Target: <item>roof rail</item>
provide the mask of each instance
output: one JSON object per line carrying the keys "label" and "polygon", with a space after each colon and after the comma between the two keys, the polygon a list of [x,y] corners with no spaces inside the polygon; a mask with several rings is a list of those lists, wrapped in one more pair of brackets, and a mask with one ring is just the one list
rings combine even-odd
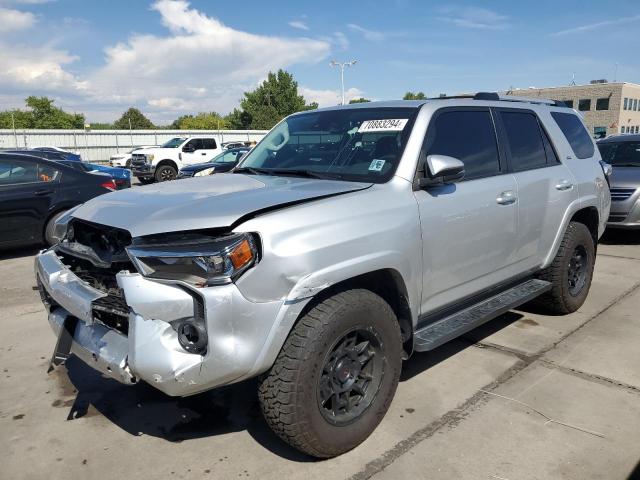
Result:
{"label": "roof rail", "polygon": [[513,102],[528,103],[561,107],[569,108],[563,101],[542,98],[507,95],[502,95],[495,92],[478,92],[474,94],[470,94],[450,96],[443,96],[427,99],[431,100],[462,99],[469,99],[489,101],[502,101]]}

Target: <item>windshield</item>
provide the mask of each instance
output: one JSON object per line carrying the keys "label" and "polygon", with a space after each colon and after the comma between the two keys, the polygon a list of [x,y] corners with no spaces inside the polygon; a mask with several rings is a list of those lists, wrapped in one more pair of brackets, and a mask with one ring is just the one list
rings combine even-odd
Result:
{"label": "windshield", "polygon": [[598,144],[602,159],[606,162],[614,166],[627,166],[640,167],[640,142],[608,142],[606,143]]}
{"label": "windshield", "polygon": [[368,108],[344,109],[310,112],[290,117],[279,124],[243,159],[237,171],[281,175],[294,174],[368,182],[381,183],[388,181],[395,171],[410,133],[417,108]]}
{"label": "windshield", "polygon": [[161,148],[176,148],[180,146],[186,139],[187,138],[175,137],[177,138],[173,138],[167,142],[162,145]]}

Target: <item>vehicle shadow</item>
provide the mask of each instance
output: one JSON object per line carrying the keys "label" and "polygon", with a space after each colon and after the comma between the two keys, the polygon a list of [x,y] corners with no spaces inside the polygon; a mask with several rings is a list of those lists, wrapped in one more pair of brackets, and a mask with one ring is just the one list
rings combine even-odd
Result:
{"label": "vehicle shadow", "polygon": [[607,229],[601,238],[599,242],[606,245],[640,245],[640,231],[625,230]]}
{"label": "vehicle shadow", "polygon": [[[185,398],[169,397],[146,383],[126,386],[105,377],[76,358],[72,356],[65,364],[66,370],[60,367],[55,370],[61,397],[53,402],[53,406],[69,408],[67,420],[100,415],[133,436],[149,435],[171,442],[179,442],[242,431],[246,431],[261,446],[278,456],[295,462],[313,462],[318,460],[294,450],[273,433],[262,418],[257,396],[257,381],[253,379]],[[459,339],[450,342],[430,352],[417,353],[404,363],[400,381],[406,381],[444,361],[498,330],[521,318],[521,314],[509,312]]]}
{"label": "vehicle shadow", "polygon": [[27,247],[16,247],[4,250],[0,250],[0,260],[13,259],[25,257],[29,256],[33,256],[39,252],[45,246],[32,245]]}
{"label": "vehicle shadow", "polygon": [[133,436],[147,435],[163,439],[170,442],[179,442],[231,433],[245,430],[262,446],[276,455],[296,462],[308,462],[316,460],[291,448],[273,433],[262,418],[257,396],[257,383],[254,379],[185,398],[171,397],[144,383],[131,386],[126,386],[105,377],[72,356],[66,363],[66,375],[64,368],[58,368],[58,377],[64,398],[59,400],[60,406],[69,407],[67,420],[100,415]]}

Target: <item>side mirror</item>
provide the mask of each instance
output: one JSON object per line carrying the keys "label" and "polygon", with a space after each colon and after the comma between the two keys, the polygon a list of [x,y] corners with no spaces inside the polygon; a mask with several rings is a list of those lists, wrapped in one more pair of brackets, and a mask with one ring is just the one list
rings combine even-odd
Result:
{"label": "side mirror", "polygon": [[453,157],[442,155],[428,155],[425,164],[425,177],[420,179],[420,187],[432,186],[436,184],[453,183],[459,181],[464,177],[465,171],[464,163],[458,159]]}
{"label": "side mirror", "polygon": [[186,153],[191,153],[195,151],[195,148],[191,145],[187,145],[183,147],[182,151]]}

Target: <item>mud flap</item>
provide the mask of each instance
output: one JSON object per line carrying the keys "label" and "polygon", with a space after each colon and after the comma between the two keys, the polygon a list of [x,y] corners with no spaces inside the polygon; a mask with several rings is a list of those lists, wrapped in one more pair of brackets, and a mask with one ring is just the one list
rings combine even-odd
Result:
{"label": "mud flap", "polygon": [[62,364],[69,358],[75,330],[77,325],[78,319],[71,316],[67,316],[64,321],[60,329],[49,366],[47,372],[48,373],[54,370],[54,367]]}

